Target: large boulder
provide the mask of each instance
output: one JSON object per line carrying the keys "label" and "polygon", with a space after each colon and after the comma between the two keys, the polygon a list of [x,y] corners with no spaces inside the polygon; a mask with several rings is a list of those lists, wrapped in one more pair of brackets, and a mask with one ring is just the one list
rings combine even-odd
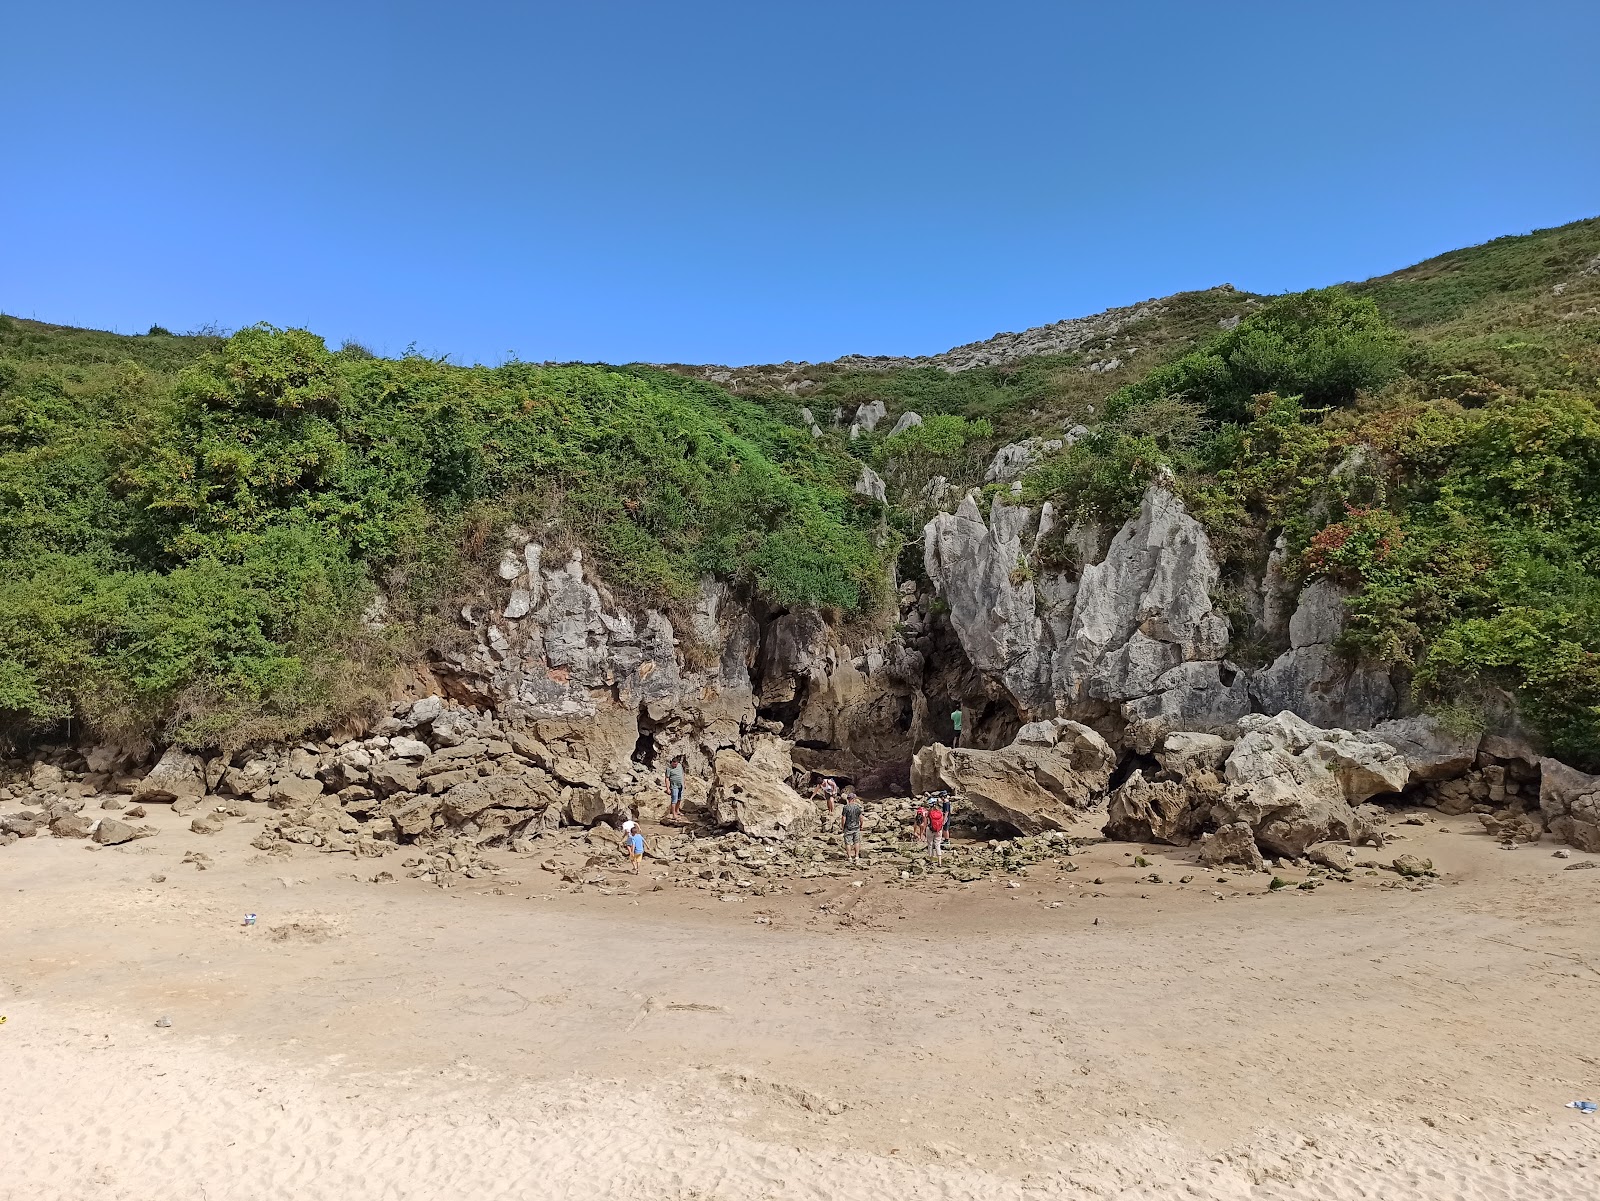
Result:
{"label": "large boulder", "polygon": [[1404,759],[1393,748],[1366,735],[1316,728],[1289,711],[1270,717],[1252,714],[1239,720],[1240,735],[1223,768],[1228,787],[1213,812],[1219,826],[1242,822],[1251,829],[1260,846],[1273,854],[1299,858],[1315,842],[1356,839],[1364,826],[1351,805],[1383,792],[1396,792],[1405,786],[1407,775]]}
{"label": "large boulder", "polygon": [[200,756],[172,747],[167,750],[155,766],[135,787],[133,796],[136,801],[173,801],[181,798],[198,797],[206,793],[206,763]]}
{"label": "large boulder", "polygon": [[1549,757],[1540,760],[1541,772],[1539,806],[1551,833],[1578,849],[1592,853],[1600,853],[1600,776],[1589,775]]}
{"label": "large boulder", "polygon": [[758,738],[749,761],[731,749],[718,752],[713,763],[714,778],[708,801],[714,819],[719,825],[734,826],[751,837],[770,839],[813,832],[819,825],[817,804],[796,792],[787,782],[793,770],[787,744],[769,735]]}
{"label": "large boulder", "polygon": [[1105,835],[1118,840],[1187,845],[1214,821],[1213,810],[1225,791],[1223,766],[1233,746],[1223,738],[1200,732],[1186,732],[1167,735],[1156,755],[1161,771],[1148,779],[1143,770],[1135,770],[1110,797]]}
{"label": "large boulder", "polygon": [[912,787],[915,792],[950,790],[985,819],[1030,834],[1063,829],[1103,797],[1117,758],[1100,734],[1076,722],[1059,719],[1046,723],[1030,723],[1009,747],[996,750],[953,749],[938,743],[920,750],[912,761]]}
{"label": "large boulder", "polygon": [[1479,733],[1455,733],[1442,726],[1437,718],[1430,715],[1419,715],[1385,721],[1372,727],[1372,736],[1391,746],[1404,757],[1412,783],[1441,781],[1461,776],[1473,767],[1482,739]]}

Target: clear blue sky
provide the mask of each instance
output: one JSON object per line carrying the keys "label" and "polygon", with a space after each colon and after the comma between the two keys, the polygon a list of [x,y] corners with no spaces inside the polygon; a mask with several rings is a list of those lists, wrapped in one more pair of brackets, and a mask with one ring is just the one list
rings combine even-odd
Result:
{"label": "clear blue sky", "polygon": [[408,345],[460,361],[545,360],[756,362],[868,353],[916,353],[1220,281],[1267,293],[1365,277],[1465,244],[1600,213],[1600,6],[1591,1],[1163,2],[565,0],[561,3],[196,3],[83,1],[9,6],[0,86],[5,132],[0,167],[0,311],[129,332],[272,321],[398,353]]}

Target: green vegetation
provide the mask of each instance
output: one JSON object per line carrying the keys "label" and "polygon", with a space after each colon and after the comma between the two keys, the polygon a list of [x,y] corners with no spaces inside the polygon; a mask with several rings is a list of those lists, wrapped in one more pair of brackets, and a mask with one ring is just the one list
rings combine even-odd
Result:
{"label": "green vegetation", "polygon": [[[77,717],[107,734],[136,737],[158,732],[199,744],[324,724],[358,705],[382,672],[444,630],[434,618],[497,555],[497,530],[516,520],[553,542],[589,546],[608,583],[626,602],[674,607],[688,601],[708,574],[735,582],[776,605],[814,605],[861,613],[879,605],[884,579],[870,514],[850,494],[851,462],[758,407],[703,384],[648,368],[506,366],[464,369],[419,357],[379,360],[358,346],[332,353],[310,332],[253,327],[228,338],[118,337],[7,320],[0,334],[0,710],[13,728]],[[373,631],[359,619],[380,588],[400,621]]]}
{"label": "green vegetation", "polygon": [[1206,527],[1236,589],[1257,578],[1274,537],[1285,537],[1293,576],[1332,578],[1349,590],[1346,652],[1409,670],[1419,699],[1460,721],[1463,711],[1496,709],[1503,689],[1556,753],[1587,767],[1600,766],[1600,293],[1600,222],[1589,222],[1457,253],[1368,285],[1279,298],[1107,398],[1104,418],[1085,439],[1035,468],[1024,481],[1029,500],[1050,499],[1075,519],[1118,521],[1132,510],[1149,479],[1166,470]]}

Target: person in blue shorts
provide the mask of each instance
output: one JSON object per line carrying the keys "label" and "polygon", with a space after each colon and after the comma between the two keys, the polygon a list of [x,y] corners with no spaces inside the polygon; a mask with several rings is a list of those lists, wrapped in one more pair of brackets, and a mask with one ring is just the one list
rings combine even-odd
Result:
{"label": "person in blue shorts", "polygon": [[631,871],[635,874],[639,874],[645,848],[645,838],[635,827],[635,831],[626,837],[626,846],[628,851]]}

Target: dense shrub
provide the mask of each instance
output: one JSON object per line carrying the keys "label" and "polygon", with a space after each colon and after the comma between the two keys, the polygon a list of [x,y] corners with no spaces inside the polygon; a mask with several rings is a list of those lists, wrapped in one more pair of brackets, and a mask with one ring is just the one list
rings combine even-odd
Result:
{"label": "dense shrub", "polygon": [[1218,333],[1208,343],[1113,394],[1108,403],[1108,416],[1117,417],[1166,397],[1177,397],[1202,406],[1208,418],[1218,422],[1246,422],[1252,417],[1252,397],[1267,392],[1297,396],[1309,406],[1349,404],[1361,390],[1379,387],[1398,373],[1403,339],[1382,317],[1373,301],[1331,289],[1284,296],[1269,302],[1231,329]]}

